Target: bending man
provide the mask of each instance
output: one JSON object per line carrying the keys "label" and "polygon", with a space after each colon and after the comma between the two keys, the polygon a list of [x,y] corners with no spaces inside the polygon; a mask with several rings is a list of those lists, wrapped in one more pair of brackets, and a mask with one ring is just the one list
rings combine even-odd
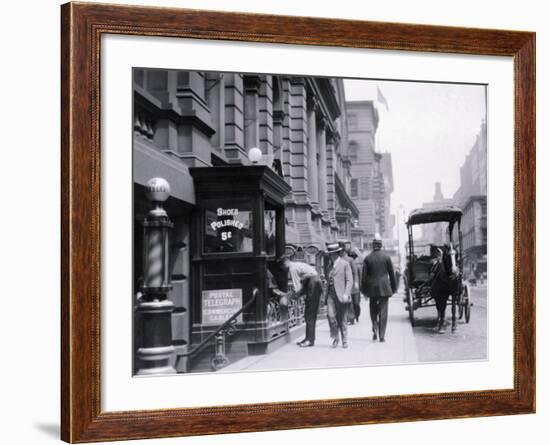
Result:
{"label": "bending man", "polygon": [[279,258],[279,262],[288,272],[292,281],[296,295],[305,294],[305,312],[304,316],[306,324],[306,331],[305,338],[301,341],[296,344],[301,347],[310,347],[314,346],[315,340],[315,332],[317,316],[322,288],[321,281],[316,269],[312,266],[302,262],[291,261],[288,256],[284,255]]}

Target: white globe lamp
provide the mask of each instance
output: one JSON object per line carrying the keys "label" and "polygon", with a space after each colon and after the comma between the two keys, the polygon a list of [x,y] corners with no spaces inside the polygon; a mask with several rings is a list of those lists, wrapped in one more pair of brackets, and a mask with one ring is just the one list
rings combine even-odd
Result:
{"label": "white globe lamp", "polygon": [[256,147],[254,147],[249,150],[248,155],[249,160],[252,164],[256,164],[261,160],[263,155],[261,150]]}
{"label": "white globe lamp", "polygon": [[164,178],[156,177],[151,179],[147,182],[146,189],[146,194],[147,198],[154,202],[163,202],[167,200],[170,194],[170,185]]}

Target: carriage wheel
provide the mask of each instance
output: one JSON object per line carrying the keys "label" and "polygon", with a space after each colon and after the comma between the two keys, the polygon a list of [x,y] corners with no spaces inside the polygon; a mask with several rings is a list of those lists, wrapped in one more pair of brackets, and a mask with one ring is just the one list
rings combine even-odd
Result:
{"label": "carriage wheel", "polygon": [[464,304],[463,306],[464,298],[463,296],[464,290],[461,295],[459,301],[459,303],[458,310],[459,308],[458,319],[461,320],[464,314]]}
{"label": "carriage wheel", "polygon": [[415,326],[414,313],[413,298],[411,290],[407,286],[406,290],[407,298],[407,303],[409,316],[409,320],[411,324],[412,328],[413,327]]}
{"label": "carriage wheel", "polygon": [[469,324],[471,312],[470,300],[469,295],[470,297],[469,287],[465,285],[463,293],[463,300],[461,305],[461,309],[463,307],[464,310],[465,322]]}

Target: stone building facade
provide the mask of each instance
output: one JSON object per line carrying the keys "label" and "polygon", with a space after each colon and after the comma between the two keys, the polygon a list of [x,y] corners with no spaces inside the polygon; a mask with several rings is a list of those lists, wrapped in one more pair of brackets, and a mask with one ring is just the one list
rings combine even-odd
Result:
{"label": "stone building facade", "polygon": [[465,273],[468,278],[483,282],[486,278],[487,266],[487,147],[487,133],[486,122],[482,121],[479,133],[460,170],[461,181],[460,186],[454,196],[454,202],[464,211],[462,223],[463,243],[465,255]]}
{"label": "stone building facade", "polygon": [[487,130],[485,121],[483,121],[480,127],[480,130],[473,145],[465,159],[463,164],[460,169],[460,186],[455,194],[454,199],[458,204],[465,205],[466,201],[472,196],[482,196],[487,194]]}
{"label": "stone building facade", "polygon": [[359,211],[359,217],[357,226],[363,233],[363,248],[367,248],[370,241],[377,232],[389,242],[394,238],[393,234],[394,220],[390,214],[391,194],[393,190],[393,182],[392,159],[390,153],[380,153],[376,151],[375,138],[379,120],[378,112],[372,101],[347,101],[346,106],[348,121],[349,155],[351,162],[351,183],[350,192],[352,199]]}
{"label": "stone building facade", "polygon": [[482,282],[486,279],[487,267],[487,196],[472,196],[462,202],[463,216],[462,222],[463,242],[463,246],[465,254],[465,275],[467,278]]}
{"label": "stone building facade", "polygon": [[192,302],[190,265],[194,248],[191,233],[193,210],[196,204],[194,182],[188,168],[230,165],[251,165],[248,156],[250,148],[257,147],[263,152],[260,163],[268,165],[282,175],[292,189],[285,202],[285,235],[287,243],[305,248],[313,246],[324,251],[326,243],[341,238],[350,238],[360,211],[350,197],[352,163],[348,156],[348,136],[343,81],[339,79],[175,70],[133,69],[134,111],[133,123],[134,189],[134,289],[139,289],[142,272],[142,253],[143,235],[141,224],[151,204],[145,197],[145,185],[150,178],[160,176],[171,184],[171,194],[165,206],[174,226],[170,259],[173,289],[170,296],[176,307],[172,317],[173,338],[177,356],[183,354],[189,342],[189,315]]}
{"label": "stone building facade", "polygon": [[391,214],[391,195],[394,189],[392,159],[391,153],[381,153],[380,164],[380,171],[383,179],[380,182],[382,189],[379,195],[379,210],[380,216],[379,223],[382,228],[381,232],[385,235],[382,235],[389,241],[393,241],[394,239],[393,233],[395,224],[395,218],[393,214]]}
{"label": "stone building facade", "polygon": [[[182,172],[188,167],[234,164],[249,164],[248,151],[253,147],[260,148],[264,156],[263,163],[280,162],[285,180],[293,188],[287,203],[287,238],[289,242],[323,246],[325,242],[340,236],[350,236],[353,218],[358,218],[358,211],[349,198],[351,163],[347,155],[347,129],[343,83],[340,79],[196,72],[170,70],[136,69],[134,75],[135,114],[134,125],[136,145],[153,148],[157,156],[162,152],[172,165],[179,161]],[[136,169],[149,169],[146,159],[137,158]]]}

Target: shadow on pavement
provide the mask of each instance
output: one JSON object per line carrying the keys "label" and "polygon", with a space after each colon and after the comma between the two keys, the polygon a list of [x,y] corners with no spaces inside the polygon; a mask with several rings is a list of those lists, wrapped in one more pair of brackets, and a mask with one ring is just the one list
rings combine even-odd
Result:
{"label": "shadow on pavement", "polygon": [[44,433],[45,435],[58,439],[60,438],[60,428],[59,424],[55,423],[35,423],[34,426],[36,429]]}

